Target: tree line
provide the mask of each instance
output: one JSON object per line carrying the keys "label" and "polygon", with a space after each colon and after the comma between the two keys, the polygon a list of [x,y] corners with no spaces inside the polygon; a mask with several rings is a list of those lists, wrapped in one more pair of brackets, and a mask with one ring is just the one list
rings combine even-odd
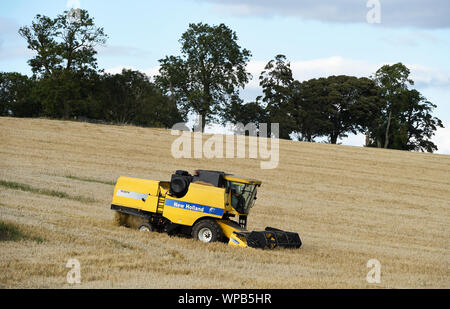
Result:
{"label": "tree line", "polygon": [[95,26],[94,20],[87,11],[78,9],[74,18],[73,11],[67,11],[54,18],[37,15],[31,25],[20,28],[19,32],[35,55],[28,63],[33,73],[31,77],[14,72],[0,72],[0,115],[18,117],[46,117],[60,119],[88,119],[110,123],[169,128],[179,122],[185,122],[191,113],[201,115],[203,126],[208,122],[224,123],[280,123],[280,138],[312,142],[325,138],[330,143],[335,144],[350,133],[367,135],[365,146],[372,147],[432,152],[438,149],[431,139],[438,127],[443,127],[441,120],[431,115],[436,106],[430,102],[414,88],[409,69],[401,63],[383,66],[370,77],[332,76],[313,79],[301,82],[294,79],[290,64],[285,55],[278,55],[266,65],[259,77],[262,94],[252,102],[244,102],[240,97],[240,92],[253,77],[246,69],[252,53],[239,45],[236,33],[223,24],[211,26],[203,23],[191,24],[179,41],[181,46],[181,56],[167,56],[160,60],[159,74],[152,79],[142,72],[124,69],[120,74],[109,74],[98,68],[96,47],[105,44],[108,38],[103,28]]}

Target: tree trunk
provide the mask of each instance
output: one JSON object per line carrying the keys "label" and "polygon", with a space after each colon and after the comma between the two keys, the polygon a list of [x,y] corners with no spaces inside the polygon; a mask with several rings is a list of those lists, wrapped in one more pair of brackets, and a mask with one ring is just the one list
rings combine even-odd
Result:
{"label": "tree trunk", "polygon": [[69,120],[70,114],[70,108],[68,103],[67,100],[64,100],[63,105],[64,109],[63,114],[63,119],[65,120]]}
{"label": "tree trunk", "polygon": [[389,133],[391,122],[392,115],[392,111],[390,111],[389,114],[387,126],[385,136],[385,141],[384,148],[387,149],[389,144]]}
{"label": "tree trunk", "polygon": [[369,147],[370,143],[370,131],[368,130],[366,131],[365,146],[368,147]]}
{"label": "tree trunk", "polygon": [[205,132],[206,122],[206,113],[204,113],[201,115],[202,125],[202,130],[203,134]]}
{"label": "tree trunk", "polygon": [[337,144],[337,141],[339,134],[332,134],[330,138],[331,145],[332,144]]}

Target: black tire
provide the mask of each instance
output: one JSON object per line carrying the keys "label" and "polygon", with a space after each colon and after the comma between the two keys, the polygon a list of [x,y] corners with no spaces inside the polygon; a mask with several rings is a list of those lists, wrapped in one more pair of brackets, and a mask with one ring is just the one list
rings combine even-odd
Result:
{"label": "black tire", "polygon": [[153,231],[153,227],[148,223],[143,223],[139,225],[138,230],[142,232],[149,232]]}
{"label": "black tire", "polygon": [[192,230],[192,237],[197,240],[201,241],[205,243],[209,243],[219,241],[222,239],[223,233],[221,228],[217,222],[213,220],[204,220],[197,222],[194,226]]}

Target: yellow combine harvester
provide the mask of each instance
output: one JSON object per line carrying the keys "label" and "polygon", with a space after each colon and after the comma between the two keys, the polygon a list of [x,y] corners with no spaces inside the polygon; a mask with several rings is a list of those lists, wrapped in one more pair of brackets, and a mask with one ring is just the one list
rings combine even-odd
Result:
{"label": "yellow combine harvester", "polygon": [[227,241],[230,245],[242,247],[267,248],[273,249],[278,246],[292,248],[300,248],[302,243],[298,234],[268,227],[263,231],[247,231],[247,217],[256,200],[257,188],[261,186],[261,181],[238,177],[223,172],[199,170],[192,175],[185,171],[177,171],[172,177],[170,182],[123,177],[119,178],[115,187],[111,209],[122,214],[140,217],[143,222],[138,229],[142,231],[153,231],[166,232],[170,234],[179,233],[188,234],[203,242]]}

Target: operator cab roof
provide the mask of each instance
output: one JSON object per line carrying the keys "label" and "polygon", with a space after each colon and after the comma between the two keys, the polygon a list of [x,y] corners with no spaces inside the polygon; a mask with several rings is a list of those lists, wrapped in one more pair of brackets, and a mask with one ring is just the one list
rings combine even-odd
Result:
{"label": "operator cab roof", "polygon": [[225,180],[242,183],[249,184],[253,184],[259,186],[263,183],[259,180],[247,178],[233,175],[225,175]]}
{"label": "operator cab roof", "polygon": [[196,170],[193,178],[193,182],[197,182],[201,181],[204,182],[209,183],[217,187],[224,187],[225,185],[224,180],[242,183],[249,184],[253,184],[259,186],[263,183],[259,180],[236,176],[231,174],[227,174],[224,172],[220,171],[200,170]]}

